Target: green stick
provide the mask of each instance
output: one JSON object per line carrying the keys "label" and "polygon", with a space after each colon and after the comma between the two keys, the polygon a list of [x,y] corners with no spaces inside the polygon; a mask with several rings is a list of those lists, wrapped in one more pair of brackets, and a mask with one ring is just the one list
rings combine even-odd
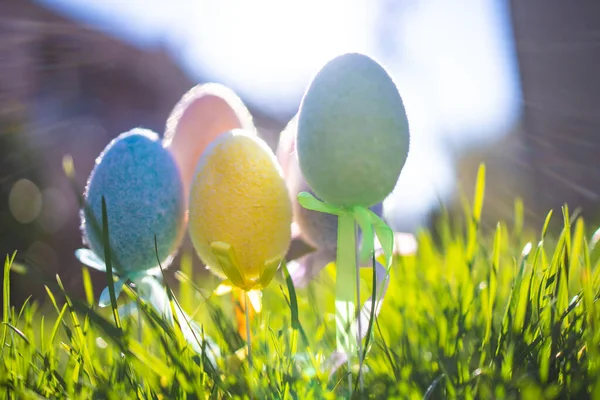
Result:
{"label": "green stick", "polygon": [[336,336],[338,351],[342,351],[346,353],[349,358],[356,352],[357,346],[356,335],[351,333],[352,321],[356,314],[356,305],[355,301],[356,291],[356,250],[355,223],[353,215],[342,213],[338,219],[338,234],[336,284],[336,297],[335,301],[336,309],[336,326],[337,324]]}
{"label": "green stick", "polygon": [[248,353],[248,360],[250,368],[252,368],[253,364],[251,345],[250,319],[249,314],[249,310],[250,302],[248,294],[245,290],[244,293],[245,299],[244,303],[246,327],[246,334]]}
{"label": "green stick", "polygon": [[[361,309],[360,282],[360,267],[357,266],[355,274],[356,278],[356,309],[358,310],[357,314],[357,325],[358,333],[357,331],[358,343],[358,351],[359,365],[362,366],[363,362],[362,332]],[[358,378],[360,383],[360,387],[361,393],[364,389],[364,382],[362,372],[362,368],[359,368],[358,374]],[[358,226],[354,225],[355,244],[358,244]],[[357,261],[359,261],[359,250],[358,246],[355,246],[355,252]]]}

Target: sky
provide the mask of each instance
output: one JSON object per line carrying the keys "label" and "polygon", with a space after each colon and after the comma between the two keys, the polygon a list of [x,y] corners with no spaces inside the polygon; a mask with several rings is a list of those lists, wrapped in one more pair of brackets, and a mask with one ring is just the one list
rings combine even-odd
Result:
{"label": "sky", "polygon": [[356,51],[370,55],[386,67],[396,82],[405,103],[411,128],[411,151],[395,191],[386,201],[386,215],[392,226],[399,230],[413,230],[424,222],[441,201],[448,201],[455,192],[455,158],[472,148],[486,144],[506,133],[519,120],[521,107],[518,71],[507,6],[495,0],[464,0],[457,2],[437,0],[112,0],[37,0],[38,2],[140,47],[164,47],[192,78],[224,83],[237,92],[244,100],[276,117],[294,115],[310,79],[326,61],[341,53]]}

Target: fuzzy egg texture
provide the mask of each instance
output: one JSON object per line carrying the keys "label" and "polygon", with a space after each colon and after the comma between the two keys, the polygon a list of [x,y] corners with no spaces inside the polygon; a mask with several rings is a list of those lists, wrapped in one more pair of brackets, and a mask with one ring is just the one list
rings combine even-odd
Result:
{"label": "fuzzy egg texture", "polygon": [[[84,197],[88,205],[87,209],[81,213],[84,242],[104,261],[104,250],[101,231],[102,223],[102,197],[105,197],[106,204],[111,248],[115,257],[114,264],[118,271],[123,272],[148,270],[158,266],[158,262],[155,249],[155,234],[158,250],[158,255],[163,267],[168,266],[183,237],[184,196],[183,187],[176,163],[171,155],[162,145],[158,135],[152,131],[137,128],[122,134],[109,143],[96,160],[96,164],[87,183]],[[99,224],[96,228],[91,221],[91,214]]]}
{"label": "fuzzy egg texture", "polygon": [[242,128],[251,133],[255,132],[252,116],[242,101],[233,90],[223,85],[215,83],[208,83],[196,86],[185,93],[175,106],[168,118],[163,142],[165,146],[173,155],[179,167],[184,185],[184,191],[188,193],[198,160],[208,145],[220,134],[235,129]]}
{"label": "fuzzy egg texture", "polygon": [[300,168],[306,181],[320,199],[335,205],[344,207],[359,206],[370,207],[384,200],[395,187],[407,157],[409,148],[409,124],[402,99],[392,79],[383,67],[370,57],[356,53],[347,53],[332,59],[317,73],[303,97],[298,117],[297,152]]}
{"label": "fuzzy egg texture", "polygon": [[212,269],[220,269],[220,264],[211,249],[211,242],[224,242],[232,246],[239,269],[246,281],[255,283],[260,278],[266,261],[278,258],[283,259],[290,245],[292,214],[291,204],[281,169],[272,151],[263,140],[242,130],[233,130],[219,136],[207,147],[198,164],[190,192],[188,230],[193,244],[199,256],[206,266]]}
{"label": "fuzzy egg texture", "polygon": [[[297,115],[288,124],[285,129],[281,132],[276,153],[279,162],[283,170],[290,196],[293,208],[293,218],[300,229],[302,239],[307,243],[316,249],[322,249],[335,250],[337,246],[338,217],[334,215],[306,209],[299,204],[297,196],[301,192],[307,192],[317,196],[309,186],[302,174],[296,154],[296,139],[298,120]],[[380,201],[370,209],[381,218],[383,210],[383,206]]]}

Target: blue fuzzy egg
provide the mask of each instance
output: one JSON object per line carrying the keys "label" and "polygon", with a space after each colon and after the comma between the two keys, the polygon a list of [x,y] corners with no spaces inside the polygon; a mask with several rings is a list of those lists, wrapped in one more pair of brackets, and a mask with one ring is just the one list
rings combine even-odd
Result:
{"label": "blue fuzzy egg", "polygon": [[[121,273],[144,271],[159,266],[155,246],[155,235],[159,257],[162,267],[167,267],[182,240],[184,229],[184,191],[178,168],[171,154],[163,147],[157,134],[149,130],[136,128],[122,134],[109,143],[97,159],[96,164],[89,178],[84,195],[88,207],[81,213],[84,242],[104,261],[104,249],[101,232],[102,220],[102,196],[106,202],[111,247],[114,257],[114,268]],[[93,223],[92,216],[98,224]]]}

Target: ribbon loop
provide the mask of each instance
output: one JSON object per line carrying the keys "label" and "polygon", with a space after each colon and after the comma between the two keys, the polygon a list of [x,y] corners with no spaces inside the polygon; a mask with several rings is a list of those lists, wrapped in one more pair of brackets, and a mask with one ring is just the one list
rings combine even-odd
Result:
{"label": "ribbon loop", "polygon": [[338,215],[348,212],[347,209],[329,204],[318,199],[311,194],[307,192],[300,192],[297,197],[299,203],[303,208],[314,211],[331,214]]}
{"label": "ribbon loop", "polygon": [[369,261],[374,250],[374,233],[371,214],[369,214],[370,210],[361,206],[357,206],[353,208],[353,215],[362,232],[361,248],[360,253],[360,264],[365,263]]}
{"label": "ribbon loop", "polygon": [[374,237],[377,236],[382,248],[385,259],[385,267],[387,272],[391,266],[394,241],[394,237],[392,229],[376,214],[371,210],[363,206],[355,206],[351,208],[339,207],[320,200],[308,192],[300,192],[297,197],[300,205],[304,208],[310,210],[339,216],[348,213],[352,215],[359,226],[362,232],[360,259],[361,263],[369,262],[374,251]]}

